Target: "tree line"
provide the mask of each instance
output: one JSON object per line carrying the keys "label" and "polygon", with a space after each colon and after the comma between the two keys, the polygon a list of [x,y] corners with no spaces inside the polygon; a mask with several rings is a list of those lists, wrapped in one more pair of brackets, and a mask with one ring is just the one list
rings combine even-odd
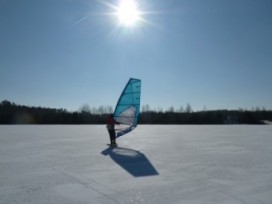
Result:
{"label": "tree line", "polygon": [[[148,105],[144,105],[140,114],[139,120],[139,124],[263,124],[267,121],[272,121],[272,111],[258,108],[254,110],[206,110],[194,112],[188,103],[185,109],[181,108],[177,111],[171,106],[166,112],[159,108],[158,110],[151,110]],[[114,111],[110,106],[101,106],[98,108],[89,108],[88,105],[83,105],[80,110],[71,112],[64,109],[60,109],[40,107],[32,107],[16,104],[5,100],[0,103],[0,124],[105,124],[108,115]]]}

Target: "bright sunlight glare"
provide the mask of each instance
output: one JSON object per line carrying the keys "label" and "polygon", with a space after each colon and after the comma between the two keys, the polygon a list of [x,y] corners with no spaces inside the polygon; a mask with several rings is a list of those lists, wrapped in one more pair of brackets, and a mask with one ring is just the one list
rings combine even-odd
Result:
{"label": "bright sunlight glare", "polygon": [[138,10],[136,2],[133,0],[120,0],[119,5],[117,9],[117,14],[119,21],[120,24],[124,26],[131,27],[129,26],[134,26],[140,18],[140,11]]}

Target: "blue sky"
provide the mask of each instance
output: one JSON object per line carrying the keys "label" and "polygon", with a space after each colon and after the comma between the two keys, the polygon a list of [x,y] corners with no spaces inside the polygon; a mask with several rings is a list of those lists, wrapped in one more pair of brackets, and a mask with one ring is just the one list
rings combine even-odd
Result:
{"label": "blue sky", "polygon": [[211,109],[231,109],[261,107],[272,109],[272,1],[266,0],[138,0],[138,6],[145,13],[141,16],[146,20],[131,28],[119,26],[116,17],[108,14],[114,10],[106,4],[117,5],[117,0],[102,1],[88,0],[0,0],[0,100],[9,100],[19,104],[60,108],[65,108],[69,110],[76,110],[85,103],[91,106],[109,105],[114,107],[124,86],[130,77],[142,79],[142,105],[148,104],[153,108],[160,107],[167,110],[171,105],[178,108],[189,103],[194,110]]}

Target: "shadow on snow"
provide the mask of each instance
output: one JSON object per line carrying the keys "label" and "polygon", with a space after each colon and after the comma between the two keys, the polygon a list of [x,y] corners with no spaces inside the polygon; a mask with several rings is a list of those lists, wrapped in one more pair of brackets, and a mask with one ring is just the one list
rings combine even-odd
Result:
{"label": "shadow on snow", "polygon": [[124,169],[128,172],[135,177],[150,176],[158,175],[159,174],[157,171],[145,155],[139,151],[138,151],[131,149],[119,147],[109,147],[107,148],[100,153],[105,156],[109,155],[113,161],[114,161]]}

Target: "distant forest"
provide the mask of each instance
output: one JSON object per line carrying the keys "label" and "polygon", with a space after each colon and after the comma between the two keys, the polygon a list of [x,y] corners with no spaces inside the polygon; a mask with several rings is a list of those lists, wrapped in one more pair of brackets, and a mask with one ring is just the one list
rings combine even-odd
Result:
{"label": "distant forest", "polygon": [[[166,111],[160,110],[150,110],[148,105],[143,106],[139,119],[139,124],[260,124],[271,123],[272,119],[272,111],[258,108],[251,110],[206,110],[194,112],[191,108],[188,103],[185,110],[181,109],[177,111],[173,107]],[[105,124],[107,118],[110,112],[111,114],[113,110],[110,106],[104,107],[102,106],[98,108],[90,109],[87,105],[83,105],[79,111],[70,112],[65,109],[59,109],[40,107],[32,107],[20,105],[5,100],[0,103],[0,124]]]}

